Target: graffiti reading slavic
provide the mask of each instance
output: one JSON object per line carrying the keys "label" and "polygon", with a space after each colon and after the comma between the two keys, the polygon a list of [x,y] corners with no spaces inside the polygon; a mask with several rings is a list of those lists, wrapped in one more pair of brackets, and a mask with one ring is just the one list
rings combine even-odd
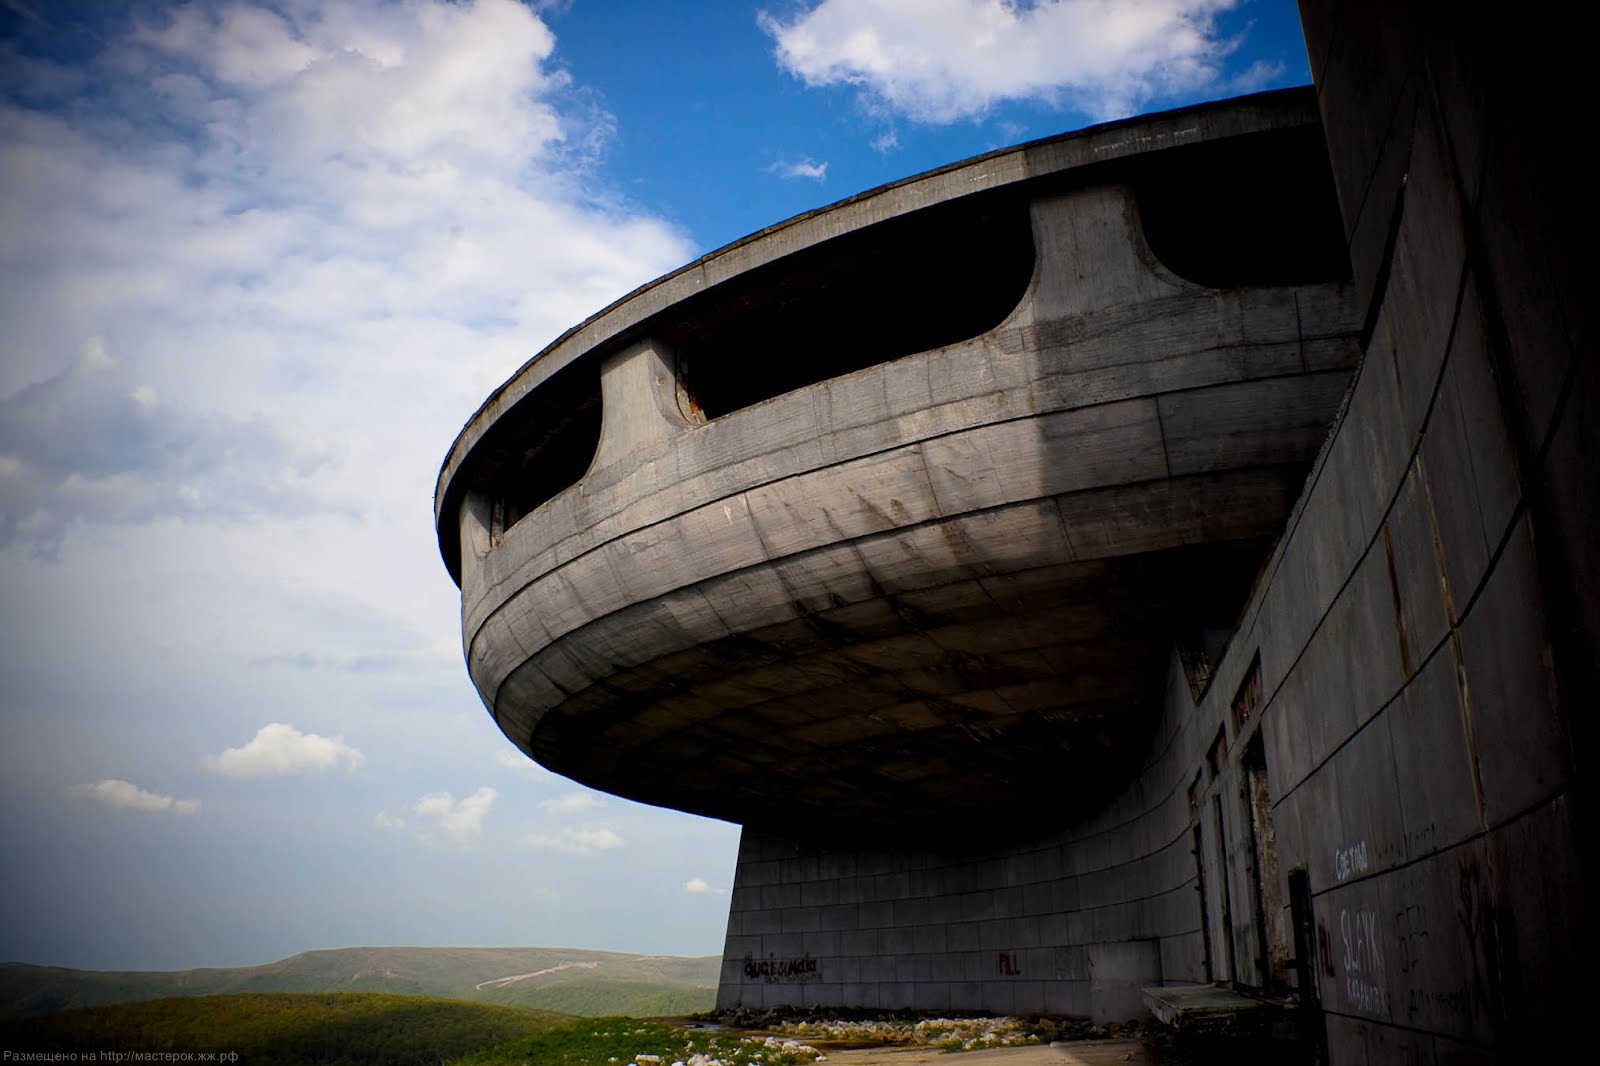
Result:
{"label": "graffiti reading slavic", "polygon": [[766,983],[794,982],[803,983],[818,979],[820,975],[818,960],[808,954],[800,957],[778,958],[772,954],[762,959],[746,954],[743,963],[743,973],[747,980],[761,980]]}
{"label": "graffiti reading slavic", "polygon": [[1371,910],[1341,910],[1339,919],[1344,951],[1343,962],[1346,995],[1352,1006],[1366,1013],[1379,1013],[1386,1009],[1386,974],[1379,936],[1379,915]]}

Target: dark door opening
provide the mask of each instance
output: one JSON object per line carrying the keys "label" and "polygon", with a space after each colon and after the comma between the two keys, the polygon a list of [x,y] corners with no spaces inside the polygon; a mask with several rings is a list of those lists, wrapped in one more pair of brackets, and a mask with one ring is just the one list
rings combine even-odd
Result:
{"label": "dark door opening", "polygon": [[1272,991],[1285,991],[1289,983],[1290,943],[1278,866],[1264,743],[1259,730],[1250,740],[1241,760],[1244,777],[1245,800],[1250,820],[1251,889],[1258,961],[1255,974],[1260,986]]}

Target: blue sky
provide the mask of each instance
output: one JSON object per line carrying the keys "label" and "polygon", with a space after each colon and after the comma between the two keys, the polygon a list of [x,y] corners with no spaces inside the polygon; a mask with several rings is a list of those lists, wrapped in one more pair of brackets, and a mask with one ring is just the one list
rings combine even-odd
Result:
{"label": "blue sky", "polygon": [[1294,5],[1280,0],[1034,0],[784,0],[735,2],[262,0],[189,4],[0,0],[0,612],[0,958],[107,969],[253,964],[312,948],[367,944],[556,944],[655,953],[720,952],[738,828],[586,791],[527,762],[495,731],[461,665],[456,596],[431,538],[432,480],[454,434],[491,389],[559,333],[637,285],[744,234],[875,185],[1011,143],[1145,111],[1309,81]]}

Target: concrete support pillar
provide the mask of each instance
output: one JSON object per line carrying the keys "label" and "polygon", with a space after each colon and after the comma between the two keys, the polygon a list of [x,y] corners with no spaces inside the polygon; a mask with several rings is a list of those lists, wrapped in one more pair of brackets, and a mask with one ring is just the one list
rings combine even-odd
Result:
{"label": "concrete support pillar", "polygon": [[610,355],[602,362],[601,385],[603,410],[601,438],[590,470],[600,470],[643,448],[658,445],[690,428],[691,424],[678,407],[674,354],[659,340],[646,337]]}
{"label": "concrete support pillar", "polygon": [[1121,185],[1090,186],[1033,202],[1031,209],[1037,260],[1031,291],[1009,323],[1019,325],[1056,320],[1108,308],[1135,305],[1193,289],[1161,266],[1148,248],[1131,189]]}

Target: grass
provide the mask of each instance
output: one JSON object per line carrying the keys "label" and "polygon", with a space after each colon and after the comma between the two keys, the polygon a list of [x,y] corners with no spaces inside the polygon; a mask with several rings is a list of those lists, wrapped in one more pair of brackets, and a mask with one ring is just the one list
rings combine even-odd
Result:
{"label": "grass", "polygon": [[732,1033],[680,1028],[626,1017],[602,1017],[553,1025],[533,1035],[454,1060],[451,1066],[658,1066],[668,1066],[679,1061],[696,1066],[803,1066],[817,1060],[819,1052],[792,1039],[747,1037]]}
{"label": "grass", "polygon": [[432,998],[370,993],[322,994],[270,993],[171,998],[76,1009],[0,1024],[0,1046],[10,1051],[102,1052],[113,1051],[236,1052],[240,1062],[281,1066],[430,1066],[487,1046],[526,1037],[567,1018],[550,1012]]}
{"label": "grass", "polygon": [[524,1006],[575,1014],[656,1016],[709,1010],[714,1004],[721,963],[720,955],[688,958],[635,955],[568,948],[363,947],[312,951],[260,966],[173,971],[86,971],[0,962],[0,1020],[88,1006],[179,996],[255,993],[376,993],[442,997],[511,1006]]}
{"label": "grass", "polygon": [[639,1017],[683,1016],[707,1012],[715,1007],[716,987],[702,988],[659,983],[596,981],[561,982],[541,987],[514,986],[504,990],[486,990],[473,996],[487,1002],[526,1006],[578,1016],[608,1016],[621,1015]]}

